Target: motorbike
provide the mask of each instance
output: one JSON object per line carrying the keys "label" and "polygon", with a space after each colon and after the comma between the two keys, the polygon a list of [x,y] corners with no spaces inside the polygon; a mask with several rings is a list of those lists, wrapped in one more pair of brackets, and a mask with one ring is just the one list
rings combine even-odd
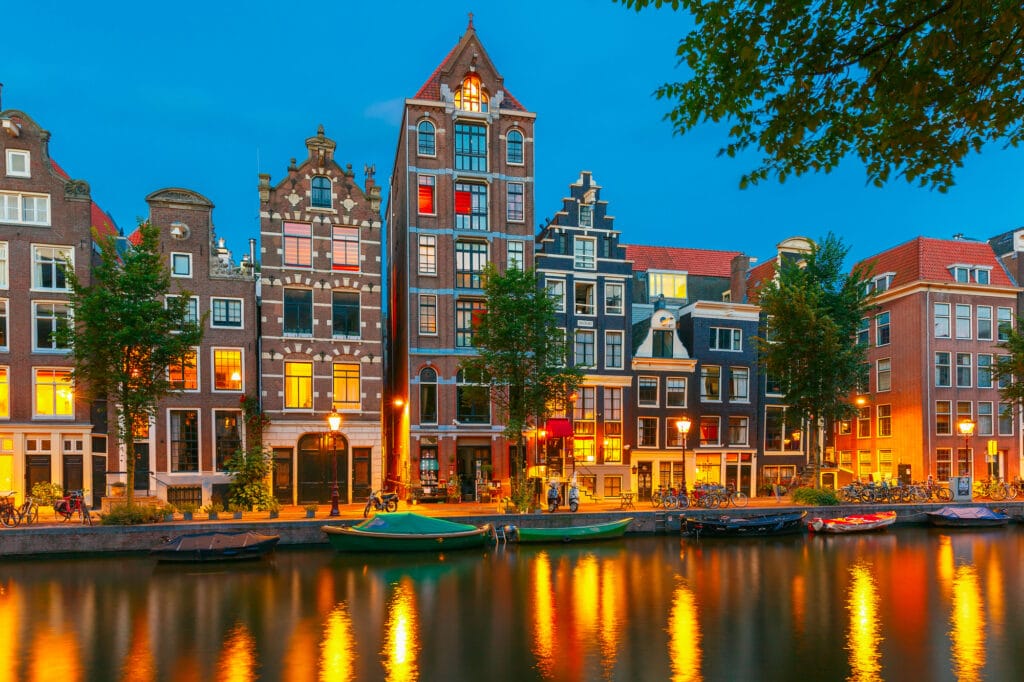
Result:
{"label": "motorbike", "polygon": [[547,493],[548,510],[551,513],[557,512],[559,506],[561,502],[558,484],[556,481],[550,481]]}
{"label": "motorbike", "polygon": [[367,518],[371,510],[376,511],[395,512],[398,508],[398,494],[394,492],[385,492],[378,490],[372,492],[368,499],[363,514]]}
{"label": "motorbike", "polygon": [[570,487],[568,494],[568,503],[570,512],[576,512],[579,507],[579,497],[580,499],[579,487],[577,483],[573,482]]}

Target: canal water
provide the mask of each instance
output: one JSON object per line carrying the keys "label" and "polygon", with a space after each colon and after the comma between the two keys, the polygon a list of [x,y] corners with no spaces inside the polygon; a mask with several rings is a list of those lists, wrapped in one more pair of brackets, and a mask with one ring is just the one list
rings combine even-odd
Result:
{"label": "canal water", "polygon": [[322,549],[279,550],[273,560],[242,566],[163,566],[143,557],[0,561],[0,680],[35,682],[109,681],[376,680],[630,680],[845,680],[858,681],[1024,680],[1024,527],[981,532],[947,532],[907,527],[873,535],[732,540],[637,537],[604,544],[508,547],[435,556],[341,556]]}

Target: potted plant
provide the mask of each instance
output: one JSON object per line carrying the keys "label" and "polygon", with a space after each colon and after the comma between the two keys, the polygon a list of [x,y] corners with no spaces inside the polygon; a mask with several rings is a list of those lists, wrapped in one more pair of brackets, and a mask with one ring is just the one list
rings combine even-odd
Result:
{"label": "potted plant", "polygon": [[203,511],[207,513],[209,520],[219,520],[219,515],[223,510],[223,505],[219,502],[211,502],[203,508]]}
{"label": "potted plant", "polygon": [[122,482],[115,482],[110,485],[110,497],[121,497],[125,496],[126,488],[126,483]]}
{"label": "potted plant", "polygon": [[180,510],[185,521],[192,521],[195,511],[197,511],[197,507],[196,503],[186,502],[181,504],[177,507]]}
{"label": "potted plant", "polygon": [[174,515],[176,510],[175,505],[171,504],[168,504],[162,508],[164,522],[173,522],[175,519]]}
{"label": "potted plant", "polygon": [[228,511],[232,514],[232,518],[236,520],[241,520],[243,517],[243,512],[244,510],[242,506],[237,504],[229,504]]}
{"label": "potted plant", "polygon": [[275,498],[269,498],[271,499],[264,504],[263,509],[269,512],[269,518],[274,519],[279,518],[280,510],[280,502]]}
{"label": "potted plant", "polygon": [[318,508],[318,504],[308,504],[304,506],[306,513],[306,518],[314,518],[316,512]]}

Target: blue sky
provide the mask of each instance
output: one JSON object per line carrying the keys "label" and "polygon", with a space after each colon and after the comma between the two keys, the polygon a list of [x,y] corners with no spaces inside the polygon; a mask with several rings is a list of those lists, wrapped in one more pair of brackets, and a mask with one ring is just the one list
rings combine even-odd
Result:
{"label": "blue sky", "polygon": [[685,77],[675,64],[674,47],[691,24],[687,15],[666,10],[636,13],[608,0],[522,0],[518,2],[362,3],[178,2],[168,5],[111,2],[69,3],[46,0],[21,4],[4,19],[34,30],[5,30],[5,58],[0,64],[1,108],[23,110],[52,133],[51,154],[73,177],[89,181],[94,197],[127,232],[146,211],[145,195],[160,188],[179,186],[199,191],[215,202],[214,223],[238,257],[258,232],[257,173],[268,172],[275,183],[284,175],[290,157],[304,158],[304,141],[321,124],[338,143],[337,160],[352,165],[361,184],[364,164],[375,164],[378,183],[386,183],[394,157],[403,99],[412,96],[456,43],[473,11],[476,30],[511,93],[536,114],[536,218],[552,216],[581,170],[593,171],[626,242],[742,251],[764,260],[782,239],[797,234],[818,237],[831,230],[845,239],[855,260],[921,235],[944,238],[960,232],[979,240],[1024,225],[1024,151],[992,146],[970,159],[947,195],[895,181],[882,190],[866,186],[863,167],[853,158],[840,171],[738,189],[739,177],[757,158],[725,159],[715,155],[725,140],[723,127],[707,125],[680,138],[662,118],[669,106],[651,95],[660,83]]}

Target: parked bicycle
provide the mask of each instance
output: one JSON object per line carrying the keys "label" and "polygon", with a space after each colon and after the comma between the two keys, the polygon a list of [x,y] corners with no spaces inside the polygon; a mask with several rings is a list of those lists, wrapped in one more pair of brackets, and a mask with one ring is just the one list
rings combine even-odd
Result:
{"label": "parked bicycle", "polygon": [[23,522],[30,524],[38,522],[39,512],[39,505],[31,496],[27,496],[25,500],[21,505],[15,506],[13,502],[14,498],[14,493],[12,492],[0,498],[0,521],[6,526],[16,526]]}
{"label": "parked bicycle", "polygon": [[84,499],[84,491],[80,490],[71,490],[62,498],[55,501],[54,506],[55,514],[65,522],[77,515],[80,517],[82,523],[88,525],[92,525],[92,519],[89,511]]}

